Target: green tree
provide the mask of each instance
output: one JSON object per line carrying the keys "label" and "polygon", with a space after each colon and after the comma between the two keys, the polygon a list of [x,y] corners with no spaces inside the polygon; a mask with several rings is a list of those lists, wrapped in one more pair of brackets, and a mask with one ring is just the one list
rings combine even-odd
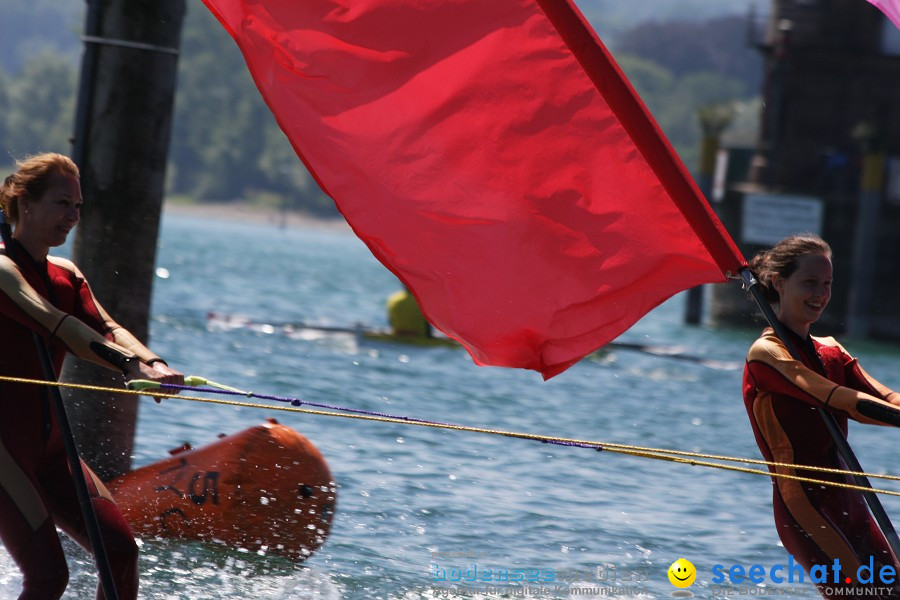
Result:
{"label": "green tree", "polygon": [[729,15],[746,15],[756,0],[576,0],[576,4],[606,43],[611,47],[615,47],[620,37],[630,30],[643,23],[650,22],[664,23],[679,20],[701,21]]}
{"label": "green tree", "polygon": [[323,193],[295,152],[286,136],[273,119],[266,125],[264,150],[259,159],[259,166],[262,173],[266,176],[267,188],[282,197],[282,206],[325,216],[337,216],[337,210],[332,200]]}
{"label": "green tree", "polygon": [[73,66],[79,56],[77,52],[79,44],[78,36],[73,34],[81,23],[85,2],[61,2],[57,0],[0,0],[0,67],[10,74],[18,74],[23,64],[33,55],[48,50],[69,56]]}
{"label": "green tree", "polygon": [[46,50],[28,59],[18,76],[9,78],[7,85],[3,86],[6,91],[8,109],[6,113],[6,135],[2,137],[3,154],[18,157],[31,153],[46,151],[68,152],[70,147],[69,139],[72,133],[75,103],[76,77],[75,68],[66,57]]}
{"label": "green tree", "polygon": [[742,98],[744,86],[741,81],[710,72],[699,72],[690,74],[677,80],[667,98],[655,100],[660,125],[673,144],[681,159],[691,170],[698,164],[701,133],[697,110],[702,107],[717,104],[736,102]]}
{"label": "green tree", "polygon": [[189,195],[202,200],[234,200],[257,196],[275,197],[277,205],[336,215],[333,203],[324,196],[295,153],[256,89],[237,46],[208,10],[197,7],[190,11],[186,21],[179,68],[179,84],[172,144],[170,152],[172,166],[169,184],[170,191]]}
{"label": "green tree", "polygon": [[639,56],[661,65],[678,77],[701,71],[708,71],[743,81],[746,87],[742,95],[752,93],[760,87],[763,71],[762,54],[747,43],[747,17],[733,16],[703,22],[689,21],[649,22],[641,24],[622,35],[616,46],[616,51]]}
{"label": "green tree", "polygon": [[675,79],[671,71],[650,60],[629,54],[617,54],[616,58],[618,63],[637,92],[646,103],[648,98],[661,98],[668,94],[674,84]]}
{"label": "green tree", "polygon": [[179,82],[176,100],[176,109],[170,155],[173,165],[171,172],[171,188],[175,191],[207,198],[230,199],[241,195],[246,167],[246,147],[254,144],[255,132],[246,130],[245,124],[249,78],[237,51],[227,34],[201,5],[193,4],[186,18],[179,64]]}
{"label": "green tree", "polygon": [[714,72],[705,71],[695,72],[678,77],[669,70],[648,59],[625,54],[616,57],[618,62],[649,110],[684,163],[691,168],[695,167],[698,159],[700,138],[700,126],[696,115],[699,108],[715,104],[734,103],[744,100],[745,86],[743,82]]}

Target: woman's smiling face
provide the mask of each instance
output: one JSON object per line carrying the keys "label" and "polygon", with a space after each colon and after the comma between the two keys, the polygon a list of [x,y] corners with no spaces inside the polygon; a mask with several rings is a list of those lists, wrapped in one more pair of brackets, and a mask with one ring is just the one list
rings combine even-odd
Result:
{"label": "woman's smiling face", "polygon": [[812,254],[799,257],[797,269],[786,279],[777,275],[773,278],[773,285],[779,295],[778,319],[801,336],[807,336],[810,325],[818,320],[830,300],[833,277],[832,263],[828,256],[821,254]]}
{"label": "woman's smiling face", "polygon": [[39,199],[26,201],[17,228],[17,237],[26,239],[20,239],[32,253],[34,258],[41,258],[34,253],[36,248],[41,247],[46,255],[46,249],[63,244],[71,230],[79,221],[82,202],[79,180],[72,175],[63,173],[52,174],[51,184]]}

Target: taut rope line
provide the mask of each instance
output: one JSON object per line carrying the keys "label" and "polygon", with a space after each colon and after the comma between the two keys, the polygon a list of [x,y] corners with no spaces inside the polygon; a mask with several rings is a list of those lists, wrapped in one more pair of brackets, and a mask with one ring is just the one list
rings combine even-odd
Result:
{"label": "taut rope line", "polygon": [[[290,402],[293,406],[283,406],[169,393],[158,390],[152,391],[115,388],[94,385],[1,376],[0,381],[24,384],[50,386],[89,391],[151,396],[159,398],[176,399],[220,405],[275,410],[304,414],[419,426],[465,432],[488,434],[566,446],[580,447],[621,454],[750,474],[786,479],[800,482],[882,494],[900,497],[900,492],[800,476],[778,471],[771,471],[716,463],[711,460],[749,464],[785,469],[841,475],[859,475],[893,481],[900,481],[900,476],[883,474],[861,473],[838,469],[773,462],[763,460],[612,443],[493,429],[439,422],[309,402],[295,398],[261,395],[232,388],[216,389],[212,387],[175,386],[165,385],[160,387],[269,399],[285,402]],[[334,409],[325,411],[301,408],[303,404]],[[206,381],[210,385],[220,385]]]}

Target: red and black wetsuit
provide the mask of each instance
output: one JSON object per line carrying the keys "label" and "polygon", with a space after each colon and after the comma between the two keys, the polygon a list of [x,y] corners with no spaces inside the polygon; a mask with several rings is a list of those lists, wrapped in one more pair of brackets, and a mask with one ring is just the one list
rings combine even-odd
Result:
{"label": "red and black wetsuit", "polygon": [[[0,529],[0,538],[23,573],[23,591],[20,598],[60,598],[69,577],[56,526],[86,548],[90,547],[57,422],[45,387],[0,381]],[[55,371],[59,373],[66,351],[116,370],[133,355],[148,361],[147,350],[125,330],[112,321],[96,301],[79,270],[69,261],[51,257],[45,262],[35,263],[22,246],[13,240],[13,262],[4,250],[0,253],[0,375],[44,380],[32,333],[41,335],[52,354]],[[109,557],[120,599],[137,598],[137,548],[129,526],[103,485],[87,467],[83,467],[100,525],[105,549]]]}
{"label": "red and black wetsuit", "polygon": [[[800,353],[800,361],[792,359],[783,342],[767,328],[749,351],[743,379],[743,396],[757,442],[766,460],[781,463],[847,469],[824,422],[814,409],[824,408],[832,412],[846,436],[848,418],[871,424],[897,424],[881,417],[892,409],[883,405],[895,392],[872,379],[834,338],[794,338],[793,342]],[[858,568],[874,558],[876,575],[880,565],[892,565],[900,571],[900,566],[869,512],[862,494],[853,490],[817,485],[773,477],[773,504],[778,534],[788,552],[809,571],[813,565],[833,565],[835,557],[841,561],[842,576],[855,580]],[[805,471],[786,467],[770,467],[770,471],[847,483],[856,483],[847,476]],[[894,582],[894,597],[900,597],[900,584]]]}

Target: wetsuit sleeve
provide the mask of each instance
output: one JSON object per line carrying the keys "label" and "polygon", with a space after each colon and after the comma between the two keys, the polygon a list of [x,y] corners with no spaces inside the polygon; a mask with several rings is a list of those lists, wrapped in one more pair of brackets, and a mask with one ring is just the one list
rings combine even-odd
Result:
{"label": "wetsuit sleeve", "polygon": [[871,377],[859,364],[855,357],[847,369],[847,376],[848,384],[857,389],[878,397],[894,405],[900,404],[900,393],[896,392]]}
{"label": "wetsuit sleeve", "polygon": [[99,326],[93,327],[103,333],[107,339],[126,349],[145,363],[163,360],[151,351],[130,332],[113,320],[97,300],[84,276],[73,262],[56,259],[61,266],[71,269],[75,276],[79,287],[78,292],[80,300],[75,316],[87,323],[96,322]]}
{"label": "wetsuit sleeve", "polygon": [[5,255],[0,255],[0,311],[14,320],[40,334],[46,339],[56,338],[73,354],[111,369],[124,371],[128,361],[133,360],[136,355],[127,348],[107,339],[75,316],[62,312],[32,288],[25,279],[16,264]]}
{"label": "wetsuit sleeve", "polygon": [[818,408],[824,408],[841,413],[859,422],[871,424],[900,426],[900,409],[885,401],[881,397],[862,390],[840,385],[820,375],[791,356],[779,338],[773,335],[767,335],[758,339],[750,349],[747,359],[747,368],[755,388],[798,399]]}
{"label": "wetsuit sleeve", "polygon": [[896,392],[876,380],[863,369],[856,358],[850,355],[839,343],[834,342],[840,349],[845,359],[844,368],[846,378],[847,386],[871,395],[894,404],[900,404],[900,393]]}

